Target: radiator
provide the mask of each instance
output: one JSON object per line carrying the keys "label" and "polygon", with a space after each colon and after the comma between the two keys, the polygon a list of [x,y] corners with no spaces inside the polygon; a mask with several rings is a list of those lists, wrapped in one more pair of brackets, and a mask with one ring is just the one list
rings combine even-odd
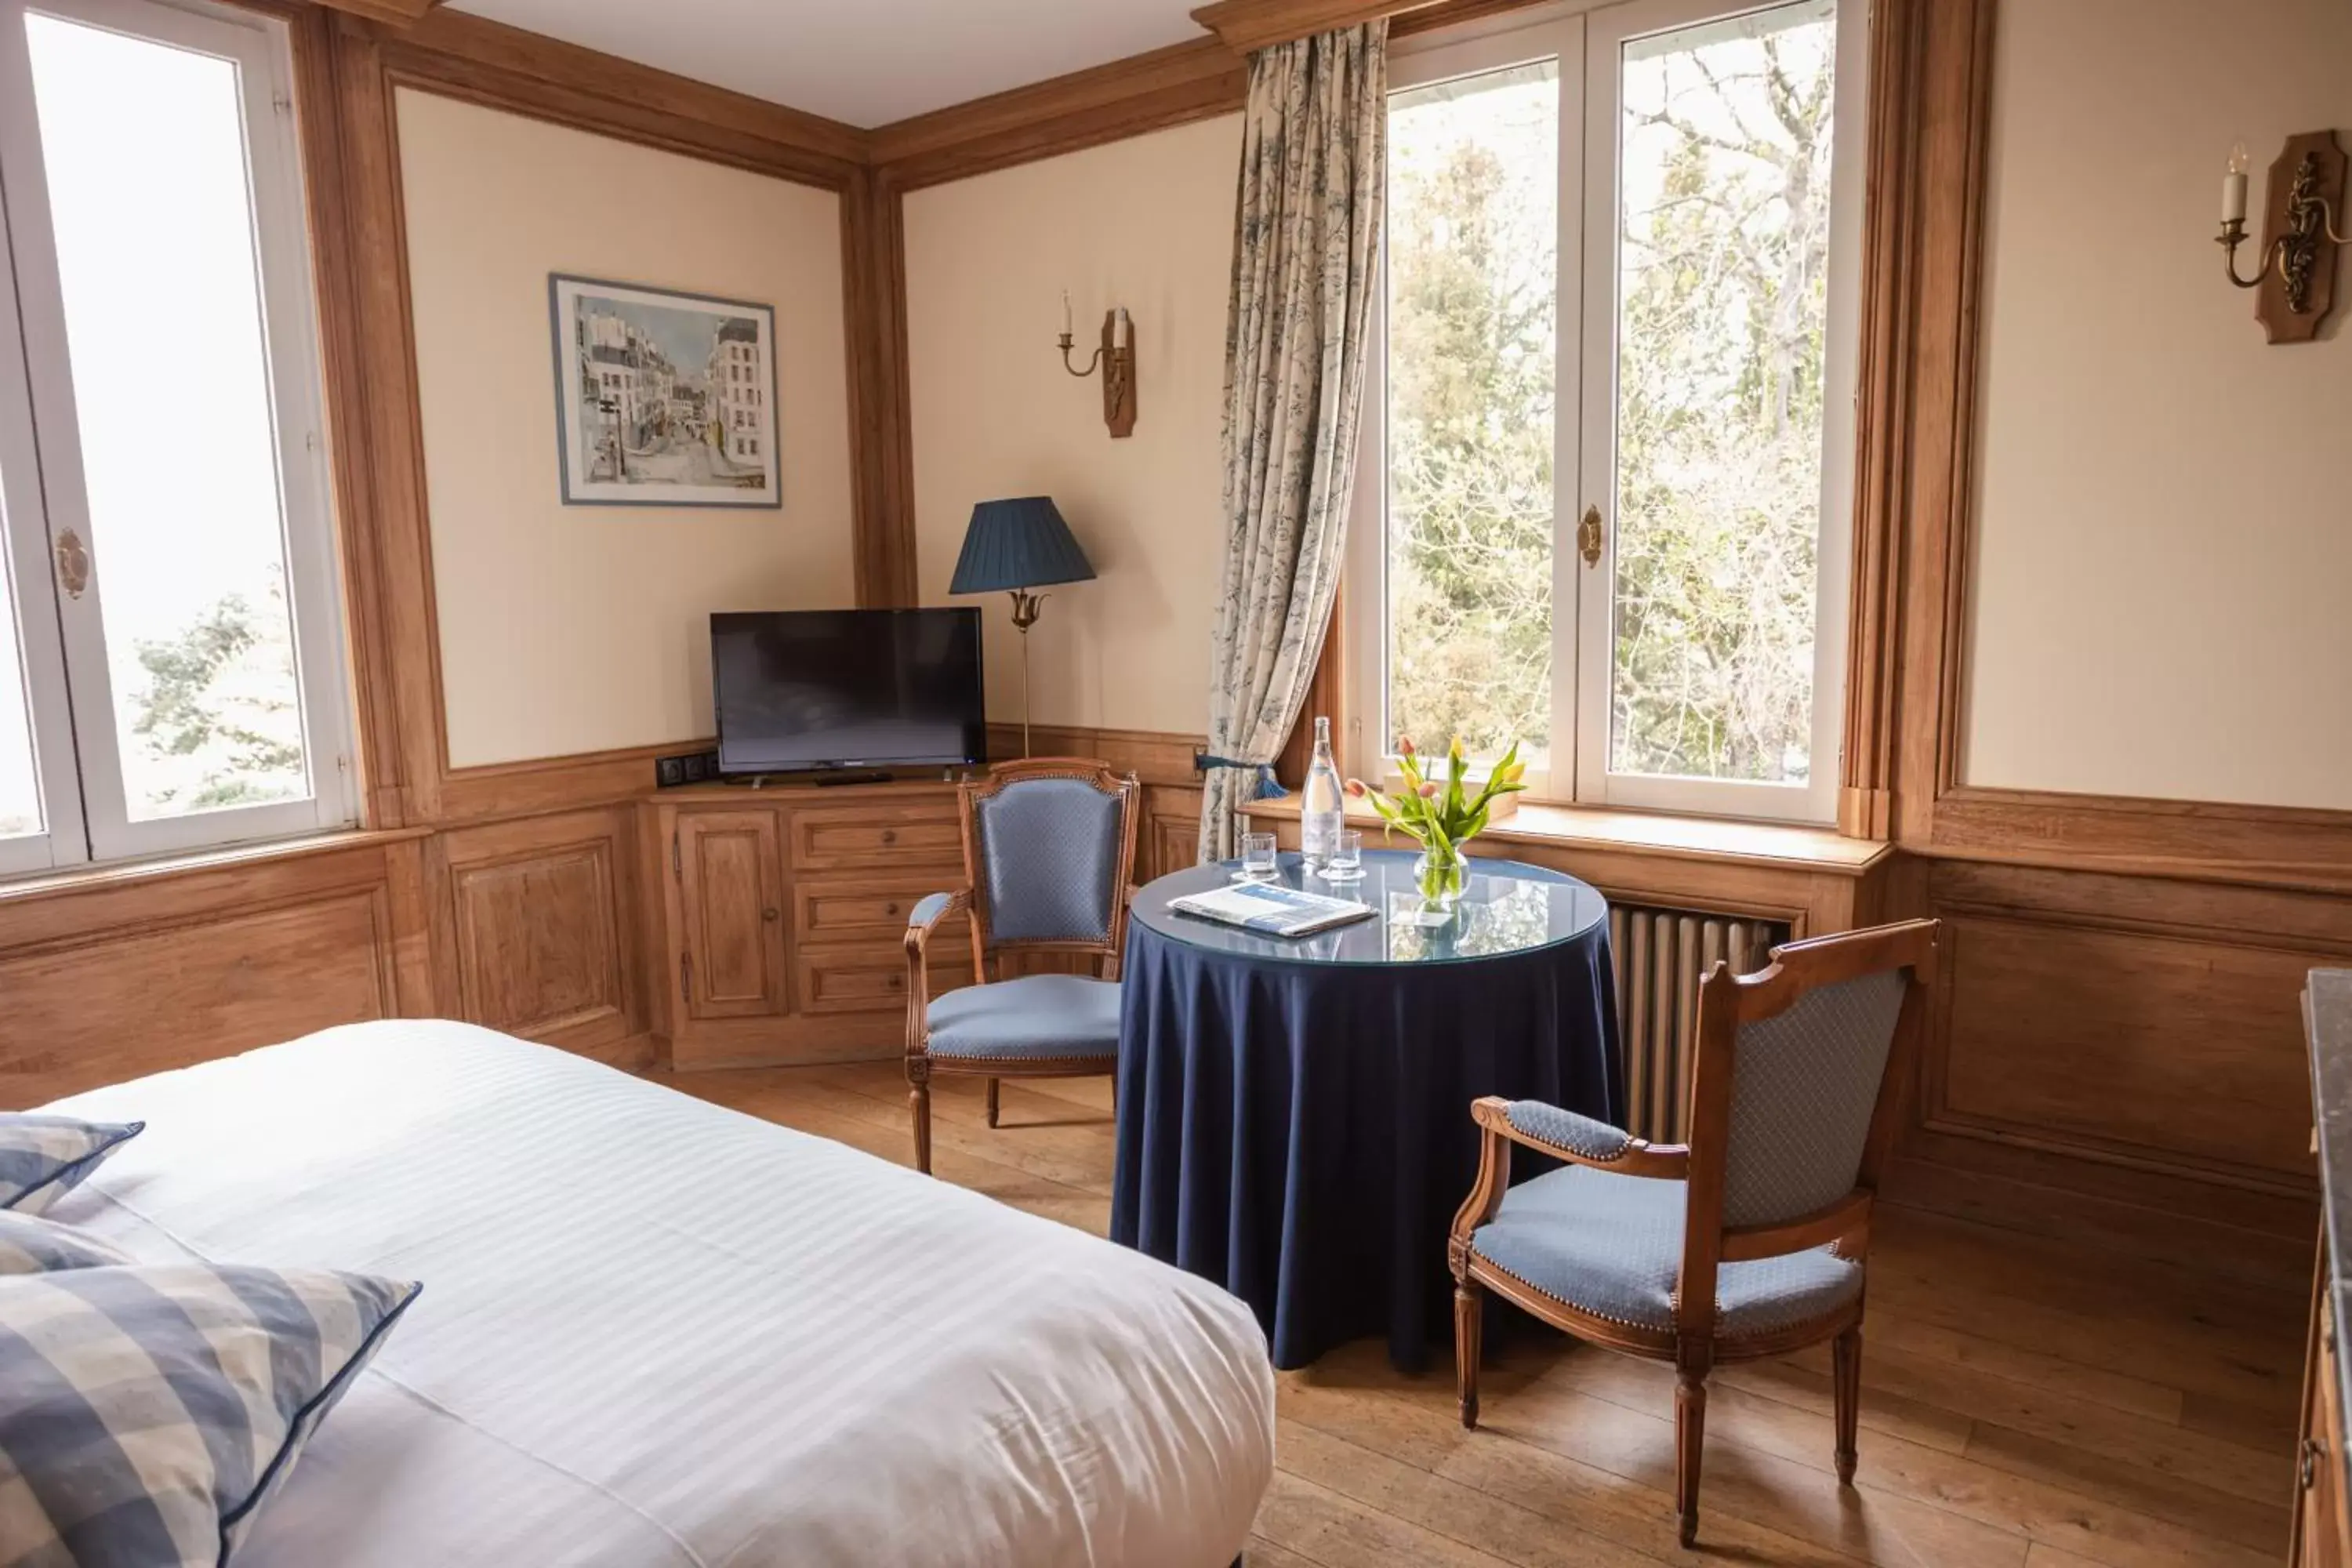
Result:
{"label": "radiator", "polygon": [[1691,1073],[1696,1043],[1697,993],[1701,979],[1719,961],[1727,961],[1735,973],[1749,973],[1767,965],[1770,948],[1790,939],[1785,922],[1612,902],[1609,918],[1620,1030],[1625,1059],[1629,1131],[1656,1142],[1682,1142],[1686,1131]]}

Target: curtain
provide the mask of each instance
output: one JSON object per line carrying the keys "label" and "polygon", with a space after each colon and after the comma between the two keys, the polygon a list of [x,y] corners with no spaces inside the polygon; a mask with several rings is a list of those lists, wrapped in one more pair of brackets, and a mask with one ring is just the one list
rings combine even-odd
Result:
{"label": "curtain", "polygon": [[1233,856],[1236,811],[1253,794],[1271,792],[1271,764],[1300,714],[1335,603],[1352,478],[1384,191],[1387,23],[1383,20],[1267,47],[1252,56],[1238,187],[1223,435],[1225,542],[1223,592],[1213,635],[1209,745],[1198,850],[1204,860]]}

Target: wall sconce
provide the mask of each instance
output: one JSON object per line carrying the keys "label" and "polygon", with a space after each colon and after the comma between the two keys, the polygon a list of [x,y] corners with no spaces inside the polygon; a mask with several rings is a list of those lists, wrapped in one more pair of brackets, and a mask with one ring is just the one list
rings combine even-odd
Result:
{"label": "wall sconce", "polygon": [[1066,369],[1074,376],[1083,378],[1093,375],[1099,365],[1103,373],[1103,415],[1111,437],[1125,438],[1132,434],[1137,414],[1134,334],[1130,315],[1123,306],[1105,314],[1098,348],[1083,370],[1072,363],[1071,354],[1075,342],[1069,295],[1064,291],[1063,328],[1058,342]]}
{"label": "wall sconce", "polygon": [[2311,342],[2331,306],[2337,251],[2347,240],[2335,226],[2345,204],[2346,158],[2330,130],[2291,136],[2269,172],[2262,250],[2253,277],[2240,277],[2234,257],[2246,237],[2247,153],[2242,141],[2232,150],[2224,181],[2221,231],[2216,239],[2225,249],[2225,272],[2236,288],[2257,289],[2256,313],[2273,344]]}

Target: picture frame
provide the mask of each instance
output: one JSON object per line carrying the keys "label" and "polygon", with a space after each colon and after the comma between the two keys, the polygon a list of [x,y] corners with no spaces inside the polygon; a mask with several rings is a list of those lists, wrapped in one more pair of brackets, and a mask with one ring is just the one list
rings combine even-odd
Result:
{"label": "picture frame", "polygon": [[765,304],[552,272],[548,290],[555,374],[562,500],[565,505],[781,509],[782,500],[774,311]]}

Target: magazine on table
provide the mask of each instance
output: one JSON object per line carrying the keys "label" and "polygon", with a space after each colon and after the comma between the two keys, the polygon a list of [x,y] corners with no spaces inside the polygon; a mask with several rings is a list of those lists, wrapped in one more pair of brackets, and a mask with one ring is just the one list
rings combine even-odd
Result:
{"label": "magazine on table", "polygon": [[1270,882],[1239,882],[1226,887],[1171,899],[1168,907],[1181,912],[1265,934],[1288,937],[1304,936],[1371,916],[1376,912],[1370,906],[1355,901],[1312,893]]}

